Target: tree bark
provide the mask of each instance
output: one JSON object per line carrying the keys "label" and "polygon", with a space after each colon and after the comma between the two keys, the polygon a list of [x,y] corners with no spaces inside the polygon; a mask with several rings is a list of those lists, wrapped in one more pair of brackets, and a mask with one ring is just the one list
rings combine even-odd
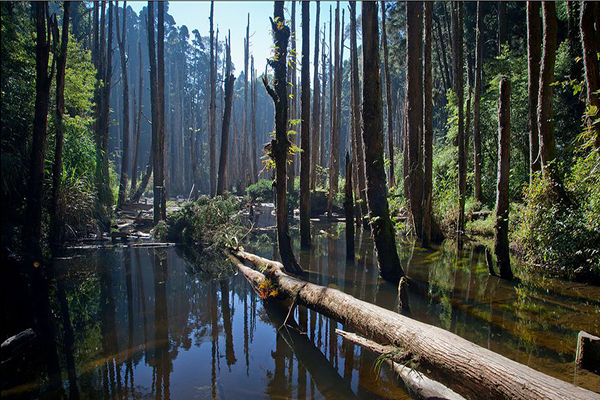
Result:
{"label": "tree bark", "polygon": [[[132,175],[131,192],[130,197],[132,197],[137,186],[137,181],[139,157],[139,152],[141,133],[141,120],[142,114],[143,92],[143,59],[141,49],[141,42],[138,42],[139,68],[138,74],[139,76],[138,104],[136,109],[135,98],[135,89],[134,92],[134,113],[134,127],[135,131],[134,142],[134,155],[132,167]],[[131,199],[132,203],[133,199]]]}
{"label": "tree bark", "polygon": [[540,141],[538,127],[537,111],[539,90],[540,76],[541,43],[542,37],[542,23],[540,15],[540,2],[528,1],[527,4],[528,62],[528,119],[530,131],[529,134],[530,156],[530,183],[535,173],[540,170],[540,158],[539,147]]}
{"label": "tree bark", "polygon": [[287,155],[291,145],[287,133],[288,122],[287,81],[286,75],[287,61],[287,50],[290,33],[289,27],[285,23],[283,1],[276,1],[274,7],[274,17],[271,21],[272,32],[275,52],[274,57],[267,61],[274,71],[274,89],[268,84],[267,76],[263,74],[263,83],[268,93],[273,100],[275,108],[275,138],[270,141],[270,156],[275,161],[276,183],[276,213],[279,253],[286,270],[295,273],[301,273],[302,269],[294,256],[289,231],[286,178]]}
{"label": "tree bark", "polygon": [[[291,10],[291,39],[292,61],[291,66],[288,70],[289,80],[291,83],[291,95],[289,99],[289,112],[291,120],[295,120],[298,118],[297,113],[297,76],[296,72],[298,59],[296,49],[296,41],[297,37],[296,30],[296,1],[292,1]],[[296,154],[291,154],[288,167],[287,166],[288,192],[291,197],[295,190],[296,160]],[[290,130],[298,131],[300,126],[290,126]],[[294,135],[290,139],[294,147]]]}
{"label": "tree bark", "polygon": [[388,58],[388,48],[386,26],[386,16],[385,1],[381,1],[382,25],[381,32],[382,30],[382,40],[384,56],[384,67],[386,87],[387,124],[388,155],[390,162],[388,176],[388,185],[390,188],[395,186],[394,171],[394,161],[393,138],[393,117],[392,108],[393,110],[390,76]]}
{"label": "tree bark", "polygon": [[[465,220],[464,220],[466,189],[466,165],[464,131],[464,113],[463,109],[464,99],[463,76],[463,3],[458,1],[453,4],[452,20],[453,38],[454,41],[453,50],[454,91],[457,96],[458,108],[458,185],[459,203],[457,227],[457,236],[460,238],[464,233]],[[459,247],[461,242],[459,239]]]}
{"label": "tree bark", "polygon": [[424,117],[423,128],[424,143],[423,160],[424,169],[423,184],[423,196],[422,207],[423,217],[421,238],[423,248],[429,248],[431,239],[432,205],[432,199],[433,185],[432,181],[433,153],[433,79],[432,72],[433,68],[432,61],[432,8],[433,4],[430,2],[425,2],[424,7],[424,78],[423,113]]}
{"label": "tree bark", "polygon": [[[228,166],[229,138],[229,133],[231,117],[231,113],[233,98],[233,93],[235,77],[231,71],[231,48],[230,35],[229,37],[229,41],[226,41],[226,53],[227,55],[225,79],[225,102],[222,126],[220,156],[218,174],[217,195],[222,195],[226,188],[226,173]],[[247,81],[245,85],[247,88]]]}
{"label": "tree bark", "polygon": [[320,1],[317,1],[316,6],[316,14],[314,55],[313,95],[312,112],[313,116],[312,121],[311,152],[311,156],[310,187],[313,191],[317,186],[316,177],[316,169],[319,158],[319,141],[321,134],[321,130],[320,121],[321,117],[320,113],[321,107],[320,100],[321,96],[321,92],[319,74],[319,64],[320,30]]}
{"label": "tree bark", "polygon": [[510,265],[509,242],[508,236],[509,200],[510,149],[510,127],[511,123],[510,114],[510,82],[508,78],[503,77],[500,83],[498,126],[498,171],[497,186],[495,231],[494,250],[500,270],[500,277],[509,280],[513,278],[513,274]]}
{"label": "tree bark", "polygon": [[354,252],[354,210],[352,182],[352,163],[348,151],[346,154],[346,172],[345,195],[344,205],[345,215],[346,239],[346,258],[353,261],[355,257]]}
{"label": "tree bark", "polygon": [[[301,145],[302,151],[300,155],[301,160],[300,165],[300,227],[301,245],[309,248],[311,244],[310,221],[310,193],[311,145],[310,130],[310,98],[311,94],[310,81],[310,11],[310,2],[302,2],[302,52],[301,89]],[[315,135],[315,131],[311,134]]]}
{"label": "tree bark", "polygon": [[[62,225],[60,221],[62,217],[59,213],[59,209],[62,187],[63,159],[64,129],[63,119],[65,108],[65,99],[64,94],[67,53],[69,34],[70,12],[71,2],[63,2],[63,25],[61,35],[61,40],[60,51],[57,55],[56,86],[56,129],[54,161],[52,173],[52,190],[50,212],[51,224],[50,241],[53,248],[55,249],[62,243],[63,239]],[[54,42],[58,41],[57,37]]]}
{"label": "tree bark", "polygon": [[165,15],[165,2],[158,2],[157,53],[157,74],[158,88],[157,92],[158,98],[159,121],[158,132],[158,156],[155,160],[154,176],[155,182],[155,200],[156,198],[156,180],[160,185],[160,197],[159,220],[166,220],[166,192],[165,169],[165,76],[165,55],[164,51],[165,31],[164,17]]}
{"label": "tree bark", "polygon": [[[431,377],[467,398],[504,399],[598,399],[597,394],[537,371],[468,341],[448,331],[418,321],[353,297],[336,289],[323,287],[286,275],[281,264],[241,251],[235,251],[230,260],[255,288],[266,277],[276,284],[282,296],[295,298],[297,303],[319,312],[375,342],[388,344],[404,351],[409,359],[418,359],[419,371],[428,371]],[[264,272],[259,272],[244,265],[238,258],[248,261]]]}
{"label": "tree bark", "polygon": [[121,173],[117,204],[117,209],[120,209],[125,201],[127,192],[127,188],[129,177],[129,161],[130,151],[129,144],[130,130],[129,89],[127,71],[126,41],[127,23],[127,0],[123,4],[123,22],[122,33],[120,32],[119,21],[118,1],[117,0],[115,13],[116,23],[116,28],[117,40],[120,52],[120,59],[122,76],[123,106],[122,137],[123,137]]}
{"label": "tree bark", "polygon": [[384,169],[382,111],[381,80],[379,68],[379,36],[377,2],[362,2],[362,11],[363,60],[372,60],[363,64],[362,112],[363,116],[362,135],[365,147],[365,160],[367,185],[366,194],[369,211],[369,219],[374,240],[379,270],[382,278],[396,283],[404,274],[397,254],[394,229],[389,214],[389,208],[386,195],[386,178]]}
{"label": "tree bark", "polygon": [[360,133],[361,126],[360,89],[358,65],[357,25],[356,20],[356,1],[350,2],[350,30],[351,52],[351,90],[353,94],[352,99],[353,120],[355,129],[353,140],[356,147],[354,155],[354,162],[357,166],[357,183],[358,189],[357,198],[361,199],[360,209],[362,215],[367,215],[367,209],[364,153],[362,137]]}
{"label": "tree bark", "polygon": [[482,3],[478,0],[477,5],[476,42],[475,61],[475,78],[473,104],[473,133],[474,155],[473,161],[474,165],[474,197],[476,201],[482,202],[482,186],[481,182],[482,170],[482,153],[481,140],[480,117],[480,106],[482,90],[483,54],[483,18]]}
{"label": "tree bark", "polygon": [[409,203],[409,208],[416,235],[421,237],[422,231],[423,211],[422,207],[423,193],[422,135],[423,125],[423,88],[422,73],[423,7],[422,2],[406,2],[407,16],[407,27],[406,76],[408,116],[408,132],[406,149],[407,169],[404,173],[407,191],[407,199]]}
{"label": "tree bark", "polygon": [[331,128],[330,153],[329,166],[329,184],[328,207],[328,216],[331,216],[334,196],[338,191],[339,165],[339,149],[340,141],[339,136],[338,113],[338,98],[340,79],[339,73],[340,69],[340,25],[339,10],[340,8],[338,0],[335,15],[335,41],[332,58],[335,54],[334,79],[332,85],[331,112],[332,123]]}
{"label": "tree bark", "polygon": [[600,122],[597,121],[600,114],[600,95],[598,91],[600,90],[600,74],[598,56],[600,52],[600,7],[597,2],[585,1],[582,6],[580,24],[583,49],[583,57],[585,72],[587,91],[587,105],[589,112],[587,116],[587,124],[595,136],[594,144],[596,151],[600,153]]}
{"label": "tree bark", "polygon": [[216,194],[217,178],[216,151],[217,153],[216,130],[216,76],[214,27],[214,1],[211,1],[210,22],[210,79],[209,77],[210,85],[209,120],[209,151],[210,193],[212,197]]}

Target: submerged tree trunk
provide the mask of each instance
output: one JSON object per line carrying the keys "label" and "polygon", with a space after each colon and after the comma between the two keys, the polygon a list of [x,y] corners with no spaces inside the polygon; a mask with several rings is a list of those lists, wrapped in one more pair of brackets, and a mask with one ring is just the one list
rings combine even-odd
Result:
{"label": "submerged tree trunk", "polygon": [[600,74],[598,57],[600,52],[600,6],[597,2],[585,1],[582,6],[581,15],[581,35],[583,47],[583,56],[587,88],[587,105],[589,110],[594,110],[596,112],[587,116],[587,122],[595,137],[594,145],[596,149],[600,154],[600,122],[597,121],[600,114]]}
{"label": "submerged tree trunk", "polygon": [[480,106],[482,90],[483,53],[483,21],[482,2],[478,0],[477,5],[476,41],[475,60],[475,76],[473,106],[473,133],[474,155],[473,161],[474,167],[474,197],[476,201],[482,202],[482,186],[481,182],[482,170],[482,154],[481,141],[480,118]]}
{"label": "submerged tree trunk", "polygon": [[233,93],[235,77],[231,71],[231,48],[230,35],[229,37],[229,41],[226,41],[226,57],[225,90],[225,101],[222,127],[220,156],[218,174],[217,195],[221,195],[224,193],[226,186],[226,173],[228,166],[229,138],[229,133],[231,117],[231,113],[233,98]]}
{"label": "submerged tree trunk", "polygon": [[[317,285],[289,276],[284,272],[281,264],[241,251],[236,251],[229,259],[255,288],[267,277],[276,285],[281,295],[294,299],[297,303],[322,313],[370,339],[375,342],[388,344],[404,351],[408,360],[418,359],[418,370],[427,372],[431,377],[467,398],[536,400],[541,399],[597,399],[597,394],[537,371],[477,345],[446,330],[420,322],[395,312],[355,298],[338,290]],[[264,272],[259,272],[243,264],[238,258],[248,261]],[[365,4],[375,4],[363,2],[363,10]]]}
{"label": "submerged tree trunk", "polygon": [[[56,131],[54,161],[52,173],[52,193],[50,209],[51,230],[49,239],[53,249],[61,245],[63,237],[62,226],[61,221],[62,217],[59,212],[59,208],[62,188],[63,158],[64,130],[63,118],[65,109],[65,99],[64,95],[68,40],[69,36],[70,10],[71,2],[64,2],[63,25],[61,36],[61,40],[60,51],[57,56],[56,85]],[[54,39],[58,42],[58,37]]]}
{"label": "submerged tree trunk", "polygon": [[407,39],[406,64],[406,76],[408,119],[408,131],[406,149],[407,168],[404,172],[409,209],[416,235],[421,237],[423,216],[422,210],[423,188],[422,147],[423,112],[423,85],[421,72],[422,70],[423,6],[422,2],[406,2],[407,21],[406,34]]}
{"label": "submerged tree trunk", "polygon": [[424,148],[423,155],[424,174],[423,179],[423,194],[422,209],[423,217],[421,238],[423,248],[429,247],[431,239],[432,205],[432,198],[433,186],[432,182],[433,154],[433,101],[432,52],[432,2],[425,2],[424,7],[424,80],[423,85],[424,89],[423,100],[424,115],[423,130],[423,134],[424,138],[423,143]]}
{"label": "submerged tree trunk", "polygon": [[388,48],[386,26],[386,16],[385,1],[381,1],[382,25],[381,32],[382,30],[382,40],[384,56],[384,66],[386,89],[387,122],[387,130],[388,154],[390,162],[388,176],[388,186],[391,187],[395,186],[394,173],[394,161],[393,138],[393,122],[391,85],[388,58]]}
{"label": "submerged tree trunk", "polygon": [[120,59],[122,76],[123,100],[123,110],[122,141],[123,139],[122,154],[121,175],[120,179],[117,205],[117,209],[120,209],[125,201],[129,176],[129,157],[130,153],[129,144],[130,131],[129,100],[129,91],[127,71],[126,39],[127,27],[127,0],[123,4],[123,21],[122,34],[119,26],[118,9],[118,0],[117,3],[115,15],[116,19],[116,30],[117,40],[120,52]]}
{"label": "submerged tree trunk", "polygon": [[310,83],[310,37],[310,2],[302,2],[302,52],[301,89],[301,145],[302,151],[300,155],[301,160],[300,165],[300,227],[301,245],[307,247],[311,246],[310,219],[310,171],[311,167],[310,124],[310,98],[311,94]]}
{"label": "submerged tree trunk", "polygon": [[289,231],[286,178],[287,155],[291,145],[287,133],[288,122],[287,81],[286,71],[287,65],[287,50],[290,33],[289,27],[285,23],[283,1],[276,1],[274,7],[274,17],[271,22],[275,53],[273,58],[269,59],[268,63],[274,71],[274,88],[270,86],[267,76],[263,75],[263,83],[268,93],[273,100],[275,108],[275,138],[270,141],[270,155],[275,162],[276,178],[276,212],[279,254],[286,270],[295,273],[301,273],[302,269],[294,256]]}
{"label": "submerged tree trunk", "polygon": [[374,240],[379,270],[382,278],[396,283],[404,274],[397,254],[394,229],[389,214],[389,208],[386,195],[386,178],[384,169],[382,111],[381,80],[379,68],[379,36],[377,2],[362,2],[362,11],[363,60],[372,60],[363,64],[362,113],[363,117],[362,134],[365,147],[365,156],[367,187],[366,192],[369,211],[369,219]]}
{"label": "submerged tree trunk", "polygon": [[509,78],[503,77],[500,83],[498,126],[498,168],[495,229],[494,252],[496,256],[500,272],[500,277],[511,280],[513,276],[510,264],[508,229],[509,224],[508,220],[509,216],[509,185],[510,163],[510,127],[511,123],[510,112],[510,93],[511,91]]}
{"label": "submerged tree trunk", "polygon": [[540,76],[541,43],[542,31],[542,23],[540,15],[540,2],[527,1],[527,26],[528,66],[528,117],[529,127],[530,163],[530,183],[535,173],[540,170],[539,138],[538,121],[538,113],[537,115]]}

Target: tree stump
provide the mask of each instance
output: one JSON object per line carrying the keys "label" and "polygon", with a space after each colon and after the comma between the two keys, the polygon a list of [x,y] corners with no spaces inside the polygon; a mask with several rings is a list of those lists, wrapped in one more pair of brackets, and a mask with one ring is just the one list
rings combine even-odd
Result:
{"label": "tree stump", "polygon": [[579,331],[576,354],[576,364],[580,367],[591,371],[595,373],[600,373],[600,337],[592,335],[584,331]]}

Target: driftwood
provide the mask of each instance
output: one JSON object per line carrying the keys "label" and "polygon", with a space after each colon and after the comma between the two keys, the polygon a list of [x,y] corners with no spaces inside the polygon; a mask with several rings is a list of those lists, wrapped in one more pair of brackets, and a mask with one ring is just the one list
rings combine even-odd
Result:
{"label": "driftwood", "polygon": [[407,354],[393,346],[384,346],[355,334],[338,329],[335,332],[346,340],[368,349],[377,354],[384,356],[389,365],[398,375],[402,380],[413,399],[422,400],[465,400],[463,397],[440,383],[429,378],[423,374],[405,365],[407,358]]}
{"label": "driftwood", "polygon": [[595,336],[584,331],[579,331],[576,354],[576,364],[581,367],[595,373],[600,374],[600,337]]}
{"label": "driftwood", "polygon": [[600,399],[598,394],[542,373],[468,341],[450,332],[412,319],[353,297],[337,290],[312,284],[284,273],[281,263],[265,259],[241,250],[234,250],[233,254],[239,258],[250,262],[260,269],[262,273],[245,266],[233,257],[229,258],[255,287],[264,277],[269,278],[277,287],[280,294],[295,299],[298,303],[332,318],[375,342],[392,345],[419,359],[419,370],[428,371],[431,377],[467,398],[504,399]]}

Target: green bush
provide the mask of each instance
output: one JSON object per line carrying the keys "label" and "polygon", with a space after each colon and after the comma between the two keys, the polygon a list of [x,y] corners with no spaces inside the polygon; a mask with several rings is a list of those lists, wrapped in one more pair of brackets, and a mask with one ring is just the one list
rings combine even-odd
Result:
{"label": "green bush", "polygon": [[273,202],[274,200],[272,182],[273,184],[273,180],[262,179],[258,181],[258,182],[247,187],[246,192],[248,197],[254,202]]}

